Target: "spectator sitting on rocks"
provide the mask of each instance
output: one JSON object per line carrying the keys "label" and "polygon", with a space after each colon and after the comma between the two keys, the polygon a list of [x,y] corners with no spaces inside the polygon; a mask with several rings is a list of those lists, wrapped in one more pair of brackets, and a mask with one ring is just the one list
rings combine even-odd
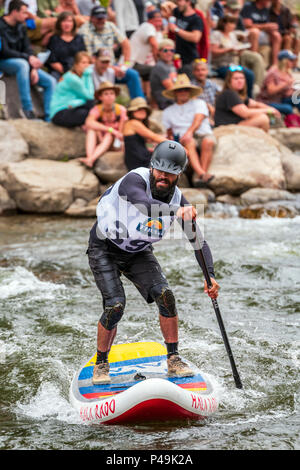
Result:
{"label": "spectator sitting on rocks", "polygon": [[126,84],[128,88],[131,100],[137,97],[144,97],[141,79],[137,71],[131,68],[128,68],[124,65],[120,66],[116,65],[111,65],[111,57],[110,53],[108,49],[99,49],[95,55],[95,61],[93,67],[93,78],[95,89],[99,87],[101,83],[105,81],[109,81],[113,83],[122,84]]}
{"label": "spectator sitting on rocks", "polygon": [[115,24],[107,20],[107,9],[101,6],[97,6],[92,9],[91,13],[90,20],[83,24],[79,31],[83,36],[86,48],[91,57],[95,55],[99,49],[104,48],[110,51],[112,63],[115,64],[115,49],[120,46],[124,60],[125,65],[128,65],[130,60],[130,42],[118,29]]}
{"label": "spectator sitting on rocks", "polygon": [[271,63],[276,65],[278,53],[281,47],[282,39],[277,22],[271,22],[269,18],[270,11],[269,10],[270,0],[257,0],[255,1],[251,1],[246,3],[241,11],[241,15],[244,21],[244,24],[247,29],[251,29],[252,33],[252,51],[259,52],[260,45],[266,45],[270,44],[272,52],[272,56]]}
{"label": "spectator sitting on rocks", "polygon": [[83,16],[80,12],[78,8],[75,0],[36,0],[38,8],[37,15],[41,18],[49,18],[53,17],[56,18],[60,13],[64,11],[68,11],[74,14],[76,22],[77,27],[79,27],[86,22],[88,18]]}
{"label": "spectator sitting on rocks", "polygon": [[70,128],[78,126],[83,126],[90,110],[94,105],[94,87],[92,77],[92,69],[90,68],[91,58],[87,52],[82,51],[77,53],[75,57],[72,69],[62,76],[55,89],[51,103],[51,119],[54,124],[64,127]]}
{"label": "spectator sitting on rocks", "polygon": [[[225,16],[219,20],[217,30],[212,32],[210,42],[211,42],[212,66],[216,71],[219,77],[225,78],[229,64],[240,64],[244,66],[244,71],[247,82],[247,88],[249,97],[252,97],[253,84],[256,76],[259,83],[261,84],[264,76],[264,62],[262,57],[259,53],[248,50],[246,50],[244,45],[237,38],[235,29],[237,21],[237,18],[230,16]],[[252,70],[251,70],[245,66],[248,65]]]}
{"label": "spectator sitting on rocks", "polygon": [[158,105],[158,108],[162,110],[174,102],[174,101],[166,98],[162,95],[162,91],[172,88],[173,85],[176,80],[177,76],[177,70],[174,65],[175,42],[169,39],[166,39],[159,43],[159,60],[153,68],[150,77],[151,95],[156,105]]}
{"label": "spectator sitting on rocks", "polygon": [[260,93],[257,99],[277,109],[281,113],[287,115],[293,113],[293,107],[297,107],[300,111],[300,104],[292,101],[292,96],[295,91],[293,87],[294,80],[292,72],[297,56],[288,50],[282,50],[278,55],[278,65],[270,68],[266,76]]}
{"label": "spectator sitting on rocks", "polygon": [[[206,104],[203,100],[197,99],[192,99],[202,94],[202,89],[191,84],[190,80],[186,74],[179,74],[175,83],[171,89],[163,92],[164,96],[175,100],[175,103],[168,107],[163,112],[163,122],[164,126],[167,130],[167,135],[168,139],[179,141],[187,150],[190,164],[195,173],[192,184],[196,187],[205,186],[215,177],[207,172],[211,161],[216,141],[211,128],[209,120],[209,112]],[[197,147],[200,149],[201,157],[199,158]]]}
{"label": "spectator sitting on rocks", "polygon": [[94,106],[90,111],[85,123],[87,133],[86,140],[86,157],[78,159],[88,167],[92,168],[98,158],[110,149],[120,150],[123,137],[122,133],[124,124],[127,118],[126,108],[116,103],[116,97],[121,90],[110,82],[103,82],[95,92],[95,100],[102,102]]}
{"label": "spectator sitting on rocks", "polygon": [[191,78],[191,63],[197,58],[199,58],[199,54],[198,45],[204,32],[204,21],[197,13],[195,9],[196,4],[196,0],[176,0],[177,7],[172,12],[173,17],[169,17],[168,29],[170,33],[175,35],[176,51],[181,57],[183,66],[181,71],[185,73]]}
{"label": "spectator sitting on rocks", "polygon": [[42,65],[41,61],[36,57],[33,54],[24,24],[27,14],[27,4],[19,0],[12,0],[9,5],[8,10],[8,14],[0,18],[0,35],[1,39],[0,62],[0,70],[8,75],[15,75],[16,77],[23,113],[27,119],[35,119],[32,103],[30,85],[37,85],[43,88],[44,92],[44,118],[46,122],[50,120],[49,111],[50,103],[56,84],[55,79],[41,69]]}
{"label": "spectator sitting on rocks", "polygon": [[[27,34],[30,42],[33,45],[47,46],[49,39],[53,33],[55,26],[56,22],[56,18],[39,18],[37,15],[38,8],[37,4],[37,0],[29,0],[25,2],[28,6],[28,15],[25,21],[27,30]],[[5,14],[9,13],[8,12],[8,7],[11,1],[12,0],[5,0]]]}
{"label": "spectator sitting on rocks", "polygon": [[100,5],[106,8],[107,8],[107,17],[108,21],[110,21],[114,23],[116,23],[116,15],[115,11],[111,8],[111,0],[105,0],[102,2],[98,0],[76,0],[77,5],[81,14],[82,15],[87,17],[90,18],[90,15],[93,8]]}
{"label": "spectator sitting on rocks", "polygon": [[213,81],[207,78],[209,71],[207,60],[202,58],[196,59],[193,63],[192,74],[192,78],[191,82],[195,85],[202,88],[202,93],[197,98],[204,100],[208,108],[212,120],[215,112],[215,102],[217,93],[221,91],[221,88]]}
{"label": "spectator sitting on rocks", "polygon": [[147,142],[150,142],[158,144],[167,139],[163,136],[152,132],[149,128],[148,119],[151,113],[151,109],[144,98],[136,98],[131,101],[127,110],[128,114],[128,121],[125,122],[123,133],[124,137],[125,153],[125,162],[126,166],[129,171],[139,167],[149,167],[152,152],[154,148],[147,148]]}
{"label": "spectator sitting on rocks", "polygon": [[82,36],[76,33],[77,28],[74,16],[71,12],[63,12],[58,16],[55,33],[51,38],[48,45],[48,48],[51,52],[47,62],[50,72],[57,80],[72,67],[76,53],[81,51],[85,51],[85,45]]}
{"label": "spectator sitting on rocks", "polygon": [[139,73],[143,81],[144,87],[144,91],[148,99],[151,99],[150,80],[150,74],[158,58],[158,44],[163,40],[162,27],[162,16],[159,10],[155,9],[148,13],[148,18],[147,22],[142,23],[132,35],[130,39],[131,49],[131,59],[133,66]]}
{"label": "spectator sitting on rocks", "polygon": [[300,39],[297,33],[297,24],[291,11],[288,7],[282,4],[282,0],[272,0],[269,18],[271,22],[277,23],[279,28],[279,32],[282,37],[282,49],[287,50],[293,50],[294,54],[298,55],[300,47]]}
{"label": "spectator sitting on rocks", "polygon": [[245,76],[242,66],[231,66],[226,76],[223,91],[216,97],[215,122],[215,126],[227,125],[234,124],[260,128],[267,132],[268,132],[270,125],[270,121],[268,115],[273,115],[280,118],[280,113],[274,108],[254,100],[247,97],[247,88]]}

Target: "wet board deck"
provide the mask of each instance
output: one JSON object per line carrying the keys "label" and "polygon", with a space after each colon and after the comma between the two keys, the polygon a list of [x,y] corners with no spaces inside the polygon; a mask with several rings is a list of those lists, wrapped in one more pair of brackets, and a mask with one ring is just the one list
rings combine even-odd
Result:
{"label": "wet board deck", "polygon": [[122,344],[112,346],[108,358],[110,365],[111,384],[94,385],[92,381],[93,371],[96,359],[96,354],[76,373],[70,387],[70,400],[84,422],[112,424],[135,422],[157,421],[192,419],[203,419],[215,412],[218,407],[218,398],[215,390],[210,380],[200,372],[198,368],[185,359],[184,360],[193,370],[195,374],[191,377],[167,377],[167,352],[165,347],[156,342],[139,342]]}
{"label": "wet board deck", "polygon": [[85,399],[98,399],[110,397],[123,392],[124,391],[143,380],[151,378],[163,378],[173,383],[186,390],[197,392],[206,390],[207,386],[204,379],[194,366],[195,374],[193,377],[175,378],[167,376],[166,348],[160,344],[155,342],[141,342],[116,345],[112,346],[108,359],[110,364],[110,371],[111,383],[102,385],[93,385],[92,382],[93,369],[96,361],[96,354],[84,365],[79,374],[78,379],[78,384],[79,392]]}

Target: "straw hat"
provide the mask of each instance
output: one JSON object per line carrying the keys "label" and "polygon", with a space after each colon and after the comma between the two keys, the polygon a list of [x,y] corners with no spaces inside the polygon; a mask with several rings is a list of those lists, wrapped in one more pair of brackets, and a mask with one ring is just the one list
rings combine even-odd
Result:
{"label": "straw hat", "polygon": [[193,98],[200,95],[203,91],[201,87],[196,86],[192,84],[191,83],[187,75],[185,74],[179,74],[172,88],[163,91],[162,94],[165,97],[171,99],[175,99],[176,95],[175,94],[176,90],[184,89],[188,89],[190,90],[191,98]]}
{"label": "straw hat", "polygon": [[127,109],[128,112],[132,111],[136,111],[140,109],[146,109],[148,113],[148,116],[151,112],[151,108],[148,105],[145,99],[141,97],[138,97],[131,100]]}
{"label": "straw hat", "polygon": [[94,97],[95,95],[95,99],[99,99],[99,97],[103,91],[109,89],[113,89],[117,96],[120,92],[120,88],[116,86],[112,83],[108,81],[104,81],[106,82],[102,82],[99,87],[95,92]]}

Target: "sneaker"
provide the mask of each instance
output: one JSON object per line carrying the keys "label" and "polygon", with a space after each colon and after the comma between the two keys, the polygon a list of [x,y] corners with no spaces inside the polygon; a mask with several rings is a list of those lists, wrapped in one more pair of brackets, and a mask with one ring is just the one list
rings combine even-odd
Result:
{"label": "sneaker", "polygon": [[174,354],[167,359],[168,372],[168,376],[173,377],[183,377],[194,376],[195,374],[185,362],[183,362],[179,355],[175,354]]}
{"label": "sneaker", "polygon": [[32,120],[37,119],[35,113],[31,110],[23,110],[23,112],[25,116],[26,119]]}
{"label": "sneaker", "polygon": [[101,362],[103,363],[96,364],[94,367],[92,382],[94,384],[109,384],[111,381],[109,374],[109,363],[105,362]]}

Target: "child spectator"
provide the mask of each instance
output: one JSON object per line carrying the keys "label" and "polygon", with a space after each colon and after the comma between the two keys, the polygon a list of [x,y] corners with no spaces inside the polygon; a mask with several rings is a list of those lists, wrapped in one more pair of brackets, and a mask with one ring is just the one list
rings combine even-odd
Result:
{"label": "child spectator", "polygon": [[234,124],[260,128],[267,132],[269,130],[270,124],[268,114],[270,114],[280,118],[280,114],[276,109],[247,97],[247,88],[245,76],[242,66],[231,66],[226,76],[223,90],[217,97],[216,101],[215,120],[215,125],[217,126]]}
{"label": "child spectator", "polygon": [[164,136],[156,134],[149,129],[148,122],[149,115],[151,114],[151,110],[144,98],[137,98],[131,101],[127,110],[128,114],[128,120],[125,124],[123,134],[124,134],[125,156],[125,163],[129,171],[139,167],[149,167],[152,151],[147,146],[146,142],[151,142],[157,144],[167,139]]}
{"label": "child spectator", "polygon": [[85,51],[85,45],[82,36],[76,33],[76,22],[73,14],[69,12],[63,12],[58,16],[55,33],[51,38],[48,45],[48,48],[51,52],[47,62],[51,72],[50,72],[57,80],[72,67],[76,53],[81,51]]}
{"label": "child spectator", "polygon": [[156,64],[151,71],[150,80],[151,94],[154,101],[158,106],[158,108],[162,110],[171,104],[173,104],[173,100],[168,99],[163,96],[162,93],[165,89],[170,89],[173,85],[176,79],[177,75],[177,70],[174,65],[174,61],[175,45],[174,40],[166,39],[159,43],[159,58]]}
{"label": "child spectator", "polygon": [[[193,98],[198,97],[202,93],[202,89],[191,84],[190,80],[186,74],[179,74],[175,83],[171,89],[163,91],[163,95],[176,101],[163,111],[163,123],[167,131],[167,135],[169,139],[178,141],[187,149],[189,161],[193,170],[196,174],[193,183],[195,187],[200,186],[205,186],[215,177],[207,172],[211,161],[214,148],[216,141],[211,128],[209,120],[209,112],[206,103],[202,100]],[[201,155],[199,159],[197,148],[199,148]]]}
{"label": "child spectator", "polygon": [[257,99],[277,109],[281,113],[287,115],[293,113],[293,108],[295,105],[300,111],[300,104],[292,101],[292,96],[295,90],[293,89],[294,78],[292,74],[292,70],[297,56],[288,50],[282,50],[278,55],[278,65],[270,68],[266,76],[260,93]]}
{"label": "child spectator", "polygon": [[86,157],[78,159],[88,167],[92,168],[98,158],[110,149],[120,149],[123,138],[122,130],[127,117],[126,108],[119,104],[115,103],[116,97],[121,90],[110,82],[103,82],[95,92],[95,100],[100,101],[100,104],[95,105],[90,111],[85,123],[87,133],[86,140]]}
{"label": "child spectator", "polygon": [[86,118],[90,110],[94,105],[94,89],[92,77],[92,70],[90,66],[91,59],[87,52],[82,51],[76,54],[72,69],[63,75],[61,79],[56,86],[51,103],[50,113],[52,122],[57,125],[70,128],[84,125]]}

